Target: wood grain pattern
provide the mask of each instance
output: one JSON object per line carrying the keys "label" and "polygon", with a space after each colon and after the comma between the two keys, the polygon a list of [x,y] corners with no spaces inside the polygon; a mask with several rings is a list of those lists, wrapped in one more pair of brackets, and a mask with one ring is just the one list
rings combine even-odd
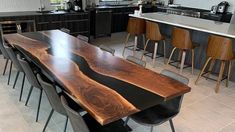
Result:
{"label": "wood grain pattern", "polygon": [[165,37],[161,34],[159,26],[157,23],[149,21],[146,21],[146,38],[151,40],[154,41],[160,41],[165,39]]}
{"label": "wood grain pattern", "polygon": [[146,29],[145,20],[137,18],[130,17],[128,21],[127,30],[128,33],[132,35],[139,35],[144,34]]}
{"label": "wood grain pattern", "polygon": [[[43,66],[54,75],[55,80],[61,83],[69,93],[77,99],[80,103],[100,124],[104,125],[152,106],[157,104],[161,101],[166,100],[181,95],[190,91],[189,87],[169,78],[166,77],[128,62],[118,57],[114,57],[110,54],[105,52],[94,46],[90,45],[71,36],[57,30],[50,31],[41,32],[42,36],[33,37],[37,33],[29,33],[33,36],[28,35],[12,34],[4,36],[5,40],[12,45],[18,46],[25,52],[31,55],[33,59]],[[95,78],[90,77],[95,73],[102,77],[108,77],[115,82],[121,82],[124,84],[117,87],[100,82]],[[84,74],[82,65],[77,65],[79,58],[83,58],[90,68],[93,73],[90,75]],[[151,93],[156,100],[146,100],[141,96],[145,96]],[[131,98],[126,98],[129,94]],[[52,54],[47,51],[50,49]],[[142,91],[143,95],[139,92]],[[44,41],[40,41],[41,38]],[[129,88],[125,86],[131,86]],[[138,104],[134,102],[140,102]]]}
{"label": "wood grain pattern", "polygon": [[189,49],[193,49],[195,48],[192,41],[190,32],[188,30],[176,27],[174,27],[172,33],[172,38],[171,42],[173,46],[178,48],[181,49],[185,50]]}
{"label": "wood grain pattern", "polygon": [[208,57],[212,57],[213,59],[226,60],[231,60],[235,58],[235,55],[233,51],[233,43],[232,39],[223,37],[222,36],[210,35],[208,43],[207,52],[206,50],[207,56]]}

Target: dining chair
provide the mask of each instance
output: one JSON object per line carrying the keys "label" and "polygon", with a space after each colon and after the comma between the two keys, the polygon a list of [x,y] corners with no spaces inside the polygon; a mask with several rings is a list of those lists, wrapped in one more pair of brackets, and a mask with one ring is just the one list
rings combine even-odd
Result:
{"label": "dining chair", "polygon": [[136,56],[127,56],[126,60],[128,60],[128,61],[141,66],[144,67],[146,67],[146,62],[140,59],[135,57]]}
{"label": "dining chair", "polygon": [[105,45],[101,45],[99,47],[101,50],[111,53],[114,57],[115,49],[113,49],[110,47]]}
{"label": "dining chair", "polygon": [[20,95],[19,100],[20,102],[21,100],[23,91],[25,80],[25,74],[23,69],[17,58],[16,53],[17,52],[12,49],[14,48],[4,45],[4,47],[6,50],[9,56],[9,57],[12,61],[14,66],[17,70],[17,72],[15,80],[13,85],[13,89],[14,89],[18,80],[19,74],[22,73],[23,73],[23,78],[22,82]]}
{"label": "dining chair", "polygon": [[89,38],[87,36],[81,35],[79,34],[77,37],[78,39],[84,41],[85,42],[89,42]]}
{"label": "dining chair", "polygon": [[70,34],[70,30],[66,28],[60,28],[60,32],[61,31],[65,33]]}
{"label": "dining chair", "polygon": [[[64,130],[64,132],[66,132],[67,125],[68,121],[68,117],[66,112],[61,102],[60,97],[60,96],[64,95],[63,96],[68,98],[67,100],[69,99],[67,95],[63,92],[57,93],[56,88],[53,82],[52,82],[44,76],[39,74],[37,74],[37,78],[47,97],[52,108],[48,118],[45,125],[43,129],[43,132],[45,132],[45,131],[50,120],[54,112],[55,111],[61,114],[62,115],[66,116],[66,120]],[[80,106],[76,104],[76,111],[82,112],[83,110]]]}
{"label": "dining chair", "polygon": [[91,117],[88,113],[82,116],[72,107],[74,106],[70,104],[71,102],[72,101],[68,101],[64,96],[61,96],[61,100],[62,104],[64,107],[70,120],[72,127],[74,131],[75,132],[128,132],[128,131],[123,125],[122,120],[118,120],[114,122],[103,126],[99,124],[96,120]]}
{"label": "dining chair", "polygon": [[[170,122],[170,124],[172,132],[175,132],[175,130],[172,119],[179,113],[183,97],[183,95],[181,96],[179,96],[164,102],[160,104],[147,109],[132,115],[129,117],[127,117],[126,122],[125,120],[124,126],[126,126],[130,118],[134,120],[136,122],[143,125],[150,126],[151,126],[150,132],[153,132],[153,127],[159,125],[168,121]],[[168,77],[186,85],[188,85],[189,81],[189,79],[176,73],[172,72],[168,70],[163,70],[161,73],[161,75]]]}
{"label": "dining chair", "polygon": [[34,70],[34,67],[27,62],[26,59],[22,58],[18,56],[17,57],[17,58],[19,62],[22,67],[25,74],[30,85],[31,85],[27,98],[25,105],[26,107],[27,105],[29,100],[32,92],[33,90],[33,88],[37,88],[41,91],[40,92],[38,103],[36,118],[36,122],[38,122],[39,113],[40,109],[42,94],[43,90],[38,81],[36,77],[37,72],[36,67]]}
{"label": "dining chair", "polygon": [[11,75],[12,65],[12,61],[11,61],[9,56],[8,53],[7,53],[5,48],[4,47],[4,42],[3,33],[2,26],[0,23],[0,49],[4,58],[5,60],[6,58],[5,66],[4,67],[3,74],[4,76],[8,65],[9,59],[10,61],[10,67],[8,79],[8,83],[7,84],[9,85]]}

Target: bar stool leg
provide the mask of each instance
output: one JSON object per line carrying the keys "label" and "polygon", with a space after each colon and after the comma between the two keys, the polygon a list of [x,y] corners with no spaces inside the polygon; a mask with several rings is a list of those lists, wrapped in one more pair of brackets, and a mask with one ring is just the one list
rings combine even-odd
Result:
{"label": "bar stool leg", "polygon": [[175,52],[176,48],[175,46],[172,51],[168,60],[167,64],[168,66],[170,62],[174,52]]}
{"label": "bar stool leg", "polygon": [[145,44],[143,53],[141,59],[142,60],[144,56],[144,54],[149,43],[150,39],[147,39],[146,44]]}
{"label": "bar stool leg", "polygon": [[135,56],[135,54],[137,46],[138,40],[138,36],[135,36],[134,41],[133,56]]}
{"label": "bar stool leg", "polygon": [[178,68],[182,59],[182,53],[183,53],[181,49],[179,49],[178,60],[177,58],[178,64],[177,62],[177,66]]}
{"label": "bar stool leg", "polygon": [[186,55],[186,51],[183,51],[182,56],[180,69],[180,73],[181,75],[184,67],[184,65]]}
{"label": "bar stool leg", "polygon": [[164,39],[163,42],[163,48],[164,52],[163,50],[164,54],[163,52],[164,56],[164,64],[166,64],[166,43]]}
{"label": "bar stool leg", "polygon": [[200,77],[201,77],[205,70],[208,64],[212,58],[210,56],[205,63],[202,69],[195,82],[196,85],[198,81]]}
{"label": "bar stool leg", "polygon": [[192,51],[192,59],[191,57],[192,61],[192,74],[194,74],[194,63],[195,53],[193,48]]}
{"label": "bar stool leg", "polygon": [[209,66],[208,72],[206,78],[206,80],[209,78],[215,63],[215,59],[212,59],[210,63],[210,68]]}
{"label": "bar stool leg", "polygon": [[231,75],[231,73],[232,61],[227,62],[229,63],[228,66],[228,72],[226,84],[226,87],[228,87]]}
{"label": "bar stool leg", "polygon": [[124,48],[123,51],[122,56],[124,56],[124,53],[127,46],[128,41],[130,37],[130,33],[128,33],[124,44]]}
{"label": "bar stool leg", "polygon": [[157,55],[158,42],[156,42],[154,46],[153,59],[153,67],[155,67],[156,53]]}
{"label": "bar stool leg", "polygon": [[215,87],[215,92],[218,93],[221,81],[223,74],[225,66],[225,61],[222,61],[220,68],[219,76],[217,82],[216,89]]}

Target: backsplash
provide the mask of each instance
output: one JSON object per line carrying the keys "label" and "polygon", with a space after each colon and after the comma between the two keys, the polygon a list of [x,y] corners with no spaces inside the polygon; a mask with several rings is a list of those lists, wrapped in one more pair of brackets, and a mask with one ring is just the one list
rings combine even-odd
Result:
{"label": "backsplash", "polygon": [[[197,8],[209,10],[211,9],[211,6],[216,5],[223,1],[224,0],[174,0],[174,3],[177,4],[181,4],[183,6],[195,8]],[[235,0],[227,0],[225,1],[229,2],[230,5],[228,11],[232,12],[233,13],[235,9]]]}
{"label": "backsplash", "polygon": [[[40,0],[0,0],[0,12],[9,12],[26,11],[37,11],[40,6]],[[50,5],[49,0],[44,0],[44,2],[46,9],[51,9]]]}

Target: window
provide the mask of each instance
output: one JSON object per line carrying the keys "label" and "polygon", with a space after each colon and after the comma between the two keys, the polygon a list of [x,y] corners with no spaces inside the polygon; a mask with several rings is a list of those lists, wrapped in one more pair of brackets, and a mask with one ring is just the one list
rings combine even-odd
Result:
{"label": "window", "polygon": [[64,2],[64,0],[50,0],[50,3],[53,5],[57,5],[61,3],[62,2]]}

